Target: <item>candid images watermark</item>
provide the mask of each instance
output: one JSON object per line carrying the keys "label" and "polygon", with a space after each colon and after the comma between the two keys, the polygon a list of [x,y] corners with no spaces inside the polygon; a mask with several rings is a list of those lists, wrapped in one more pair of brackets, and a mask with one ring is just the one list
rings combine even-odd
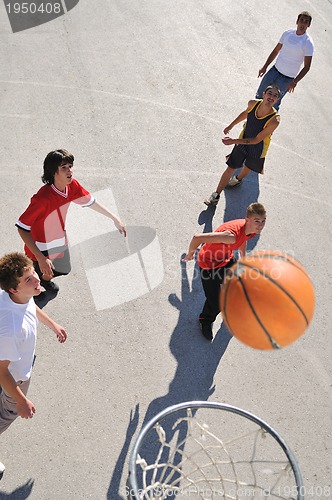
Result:
{"label": "candid images watermark", "polygon": [[4,0],[4,3],[10,23],[13,33],[23,31],[51,21],[65,14],[72,9],[78,4],[79,0],[31,0],[33,1]]}
{"label": "candid images watermark", "polygon": [[[329,486],[320,487],[320,486],[307,487],[303,486],[297,487],[296,485],[290,486],[277,486],[264,488],[252,487],[248,485],[230,487],[226,490],[219,488],[199,487],[193,485],[182,489],[180,487],[174,488],[155,487],[149,491],[151,495],[153,492],[154,498],[169,498],[173,500],[176,498],[193,498],[216,499],[235,498],[239,500],[278,498],[287,499],[291,500],[297,498],[300,494],[307,498],[312,497],[316,499],[321,498],[330,498],[331,490]],[[127,485],[123,493],[125,498],[133,499],[136,492]],[[136,493],[143,496],[146,490],[139,490]]]}

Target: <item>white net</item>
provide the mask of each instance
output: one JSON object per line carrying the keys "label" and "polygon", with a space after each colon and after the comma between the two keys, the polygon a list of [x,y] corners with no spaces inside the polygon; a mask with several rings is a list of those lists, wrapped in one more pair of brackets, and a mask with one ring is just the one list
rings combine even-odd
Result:
{"label": "white net", "polygon": [[275,437],[273,429],[263,426],[241,415],[227,412],[217,412],[207,408],[192,408],[188,407],[183,417],[173,412],[154,424],[148,431],[141,442],[139,451],[136,455],[136,468],[131,473],[135,478],[132,498],[141,500],[148,499],[230,499],[234,500],[266,498],[274,499],[295,500],[304,498],[300,495],[300,473],[294,474],[294,459]]}

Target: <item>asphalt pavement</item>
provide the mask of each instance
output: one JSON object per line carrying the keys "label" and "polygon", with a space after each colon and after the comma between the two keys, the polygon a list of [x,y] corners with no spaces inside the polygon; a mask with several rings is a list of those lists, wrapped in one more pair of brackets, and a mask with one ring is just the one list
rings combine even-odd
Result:
{"label": "asphalt pavement", "polygon": [[[28,28],[13,31],[4,4],[0,8],[1,221],[1,254],[23,248],[14,224],[41,185],[42,163],[48,151],[64,147],[75,155],[74,175],[98,200],[121,215],[128,227],[128,243],[124,242],[110,221],[86,209],[72,208],[67,218],[72,257],[72,274],[58,279],[60,294],[44,310],[68,330],[68,341],[63,345],[58,344],[53,333],[39,326],[37,356],[29,393],[38,411],[30,421],[19,419],[1,436],[0,459],[7,467],[0,485],[0,499],[63,500],[119,500],[125,498],[128,454],[143,423],[169,405],[191,399],[222,402],[248,410],[266,421],[280,433],[299,460],[307,499],[331,498],[331,319],[331,162],[332,70],[332,1],[281,1],[151,0],[82,1],[61,3],[63,14]],[[204,300],[194,263],[180,264],[193,233],[212,230],[225,220],[243,217],[248,203],[258,200],[266,206],[268,215],[265,230],[249,249],[275,249],[290,253],[305,266],[315,286],[317,302],[314,320],[302,338],[281,351],[262,352],[250,348],[231,337],[219,318],[214,327],[215,339],[210,345],[201,334],[196,320]],[[224,193],[216,210],[207,210],[202,200],[215,189],[229,148],[222,144],[223,130],[254,96],[259,83],[258,72],[284,30],[294,28],[299,11],[311,10],[313,18],[309,31],[316,45],[312,68],[293,93],[286,96],[280,109],[281,123],[272,140],[263,177],[251,174],[238,189]]]}

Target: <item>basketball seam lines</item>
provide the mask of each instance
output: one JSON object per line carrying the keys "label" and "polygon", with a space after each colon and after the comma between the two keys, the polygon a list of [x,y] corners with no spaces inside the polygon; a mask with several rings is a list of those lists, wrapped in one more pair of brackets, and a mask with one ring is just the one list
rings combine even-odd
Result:
{"label": "basketball seam lines", "polygon": [[[265,254],[260,254],[257,256],[261,259],[262,258],[271,258],[279,260],[281,260],[288,263],[294,267],[299,270],[307,276],[306,272],[305,271],[300,264],[299,267],[296,262],[292,261],[290,257],[286,255],[285,256],[281,255],[276,255],[273,253],[263,253]],[[250,254],[248,257],[250,258]]]}
{"label": "basketball seam lines", "polygon": [[300,306],[290,294],[275,280],[271,277],[265,274],[264,272],[257,268],[246,263],[241,263],[241,266],[247,267],[254,270],[260,274],[262,276],[271,282],[284,293],[288,296],[288,297],[294,304],[296,306],[303,316],[307,326],[309,325],[309,322],[303,310]]}
{"label": "basketball seam lines", "polygon": [[226,306],[228,290],[229,288],[230,280],[229,280],[222,286],[226,286],[224,294],[224,303],[223,307],[224,315],[224,320],[228,326],[229,323],[227,317],[227,310]]}
{"label": "basketball seam lines", "polygon": [[276,342],[267,330],[260,319],[251,303],[250,299],[243,281],[239,275],[238,280],[241,285],[246,298],[249,306],[251,310],[257,321],[265,333],[269,340],[273,349],[280,349],[280,345]]}
{"label": "basketball seam lines", "polygon": [[[277,343],[271,336],[262,323],[260,319],[254,309],[252,305],[250,300],[243,282],[242,281],[240,277],[238,277],[238,279],[242,287],[248,303],[252,311],[258,322],[267,336],[273,349],[280,349],[280,347]],[[227,317],[227,306],[226,308],[227,297],[231,281],[229,279],[226,283],[226,288],[224,294],[224,305],[223,303],[224,318],[225,322],[230,326],[230,324]]]}

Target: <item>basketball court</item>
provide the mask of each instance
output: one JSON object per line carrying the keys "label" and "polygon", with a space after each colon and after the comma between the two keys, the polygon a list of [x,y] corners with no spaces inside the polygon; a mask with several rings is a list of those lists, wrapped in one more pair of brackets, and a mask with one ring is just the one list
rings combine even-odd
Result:
{"label": "basketball court", "polygon": [[[142,426],[167,406],[190,400],[214,401],[239,407],[260,417],[278,431],[296,456],[303,476],[307,499],[332,498],[331,481],[331,282],[331,185],[330,181],[332,100],[331,89],[332,4],[329,0],[280,2],[192,0],[80,1],[69,11],[49,22],[13,34],[4,5],[0,7],[1,39],[1,93],[2,181],[1,254],[23,248],[14,224],[41,185],[42,163],[48,151],[64,147],[75,155],[74,176],[102,202],[128,223],[128,244],[115,232],[112,222],[97,214],[73,207],[68,217],[68,234],[71,245],[72,274],[58,279],[60,295],[44,310],[68,330],[68,342],[60,346],[47,328],[39,326],[36,361],[29,394],[38,411],[30,421],[19,419],[1,436],[0,459],[7,467],[0,485],[0,499],[63,500],[125,500],[129,453]],[[314,319],[304,336],[283,350],[265,352],[252,349],[233,339],[219,317],[214,327],[214,340],[210,345],[200,333],[197,320],[204,298],[195,263],[180,263],[194,232],[210,231],[224,221],[243,217],[248,204],[258,199],[268,211],[266,226],[259,239],[250,240],[249,249],[285,251],[305,266],[315,286],[317,303]],[[214,212],[202,203],[215,188],[231,148],[222,145],[223,129],[244,109],[259,85],[257,73],[285,30],[295,27],[298,12],[308,9],[314,17],[309,32],[316,46],[311,71],[280,106],[281,124],[273,136],[263,176],[250,175],[238,189],[226,191]],[[242,128],[238,126],[231,132],[236,136]]]}

